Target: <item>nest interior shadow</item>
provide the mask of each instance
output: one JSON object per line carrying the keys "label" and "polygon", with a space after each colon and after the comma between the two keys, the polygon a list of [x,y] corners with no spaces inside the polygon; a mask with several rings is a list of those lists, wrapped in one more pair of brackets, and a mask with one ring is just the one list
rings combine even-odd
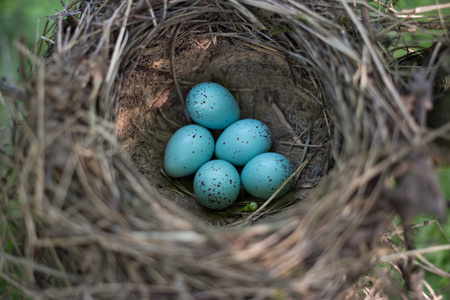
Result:
{"label": "nest interior shadow", "polygon": [[[330,129],[325,114],[322,110],[323,100],[315,79],[310,71],[285,54],[270,45],[231,37],[239,36],[241,32],[227,33],[229,29],[211,16],[196,18],[179,27],[172,26],[160,40],[150,42],[134,61],[124,80],[122,93],[119,99],[116,120],[118,138],[124,145],[137,168],[163,196],[213,225],[223,225],[244,218],[248,213],[238,211],[253,200],[261,205],[265,202],[242,191],[237,201],[230,208],[220,211],[213,211],[202,207],[192,195],[193,176],[175,181],[188,191],[180,190],[160,172],[163,165],[164,150],[168,140],[175,130],[189,123],[184,114],[183,101],[191,87],[202,82],[216,82],[230,90],[237,100],[241,110],[241,119],[252,118],[263,122],[272,130],[273,144],[270,150],[284,155],[293,163],[295,169],[305,163],[296,176],[296,183],[289,194],[273,201],[273,205],[267,206],[267,213],[274,213],[304,198],[319,182],[328,169]],[[223,15],[217,15],[216,19],[222,19]],[[221,132],[215,131],[216,137]],[[309,151],[303,149],[310,146]]]}

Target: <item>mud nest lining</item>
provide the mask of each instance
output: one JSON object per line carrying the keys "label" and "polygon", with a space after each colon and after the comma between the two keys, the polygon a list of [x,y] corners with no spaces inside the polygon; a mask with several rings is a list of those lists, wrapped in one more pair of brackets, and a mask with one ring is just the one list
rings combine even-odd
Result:
{"label": "mud nest lining", "polygon": [[[406,224],[419,212],[442,214],[444,205],[429,158],[428,142],[448,133],[448,125],[433,131],[427,130],[424,121],[433,94],[433,80],[430,69],[410,66],[406,74],[389,49],[379,42],[394,24],[406,29],[422,25],[398,22],[391,9],[386,11],[361,3],[351,6],[345,1],[320,2],[235,0],[231,1],[79,1],[71,1],[53,20],[52,46],[43,62],[37,61],[27,87],[26,116],[15,134],[13,159],[8,160],[2,196],[9,205],[2,210],[4,216],[13,216],[10,226],[2,230],[11,254],[2,253],[3,278],[26,296],[47,299],[297,299],[342,299],[346,297],[364,297],[365,291],[386,295],[402,293],[394,269],[376,269],[380,262],[395,265],[400,261],[407,267],[402,274],[407,293],[421,293],[423,289],[412,261],[396,253],[400,249],[412,250],[406,232],[401,248],[386,237],[389,214],[398,213]],[[202,208],[183,188],[189,186],[189,179],[176,181],[183,186],[177,187],[160,173],[165,145],[173,132],[187,123],[181,101],[193,85],[206,81],[218,82],[230,90],[239,102],[243,117],[259,119],[267,124],[274,135],[273,151],[286,155],[300,171],[296,185],[291,192],[256,214],[238,211],[253,199],[243,192],[235,205],[224,211],[212,212]],[[447,50],[440,43],[433,58],[430,66],[438,65]],[[392,190],[391,179],[396,178],[397,187]]]}
{"label": "mud nest lining", "polygon": [[[303,69],[276,49],[271,47],[220,36],[221,32],[210,32],[210,25],[199,26],[194,24],[181,26],[175,30],[184,33],[175,44],[171,42],[175,36],[151,43],[134,63],[136,67],[126,76],[118,103],[118,110],[116,122],[119,141],[124,145],[138,169],[151,184],[156,187],[159,193],[212,225],[231,225],[248,217],[249,213],[239,211],[254,200],[261,206],[266,202],[253,197],[243,191],[235,204],[228,209],[217,212],[202,207],[192,194],[193,175],[181,180],[172,180],[161,173],[165,146],[174,131],[189,122],[185,116],[182,102],[190,89],[195,85],[202,82],[216,82],[228,88],[235,96],[240,106],[242,119],[250,118],[262,121],[270,128],[274,141],[270,151],[282,154],[295,164],[295,169],[302,166],[296,177],[297,183],[288,195],[276,200],[262,211],[266,215],[275,213],[304,198],[316,186],[327,171],[329,156],[329,141],[331,129],[322,108],[321,94],[315,81],[308,69]],[[171,72],[173,66],[175,70],[176,85]],[[304,150],[308,145],[312,146],[311,151]]]}

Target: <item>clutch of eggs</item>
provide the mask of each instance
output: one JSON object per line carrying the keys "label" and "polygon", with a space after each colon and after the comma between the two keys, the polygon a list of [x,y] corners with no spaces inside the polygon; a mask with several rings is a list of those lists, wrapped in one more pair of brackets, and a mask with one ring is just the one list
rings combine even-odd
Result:
{"label": "clutch of eggs", "polygon": [[[289,160],[280,154],[268,152],[272,144],[272,136],[268,126],[259,120],[249,119],[239,120],[240,114],[239,105],[231,93],[221,85],[210,82],[204,82],[193,87],[188,94],[186,101],[186,108],[189,115],[198,125],[194,124],[185,126],[177,130],[170,139],[166,147],[164,159],[164,167],[167,174],[176,178],[196,174],[194,178],[194,192],[199,202],[207,208],[218,210],[226,208],[235,202],[241,190],[241,184],[248,193],[260,199],[268,199],[286,181],[293,171],[293,167]],[[287,193],[293,184],[292,179],[275,197],[280,197]],[[210,130],[224,130],[218,138],[216,144]],[[235,166],[244,166],[240,175]],[[214,153],[217,159],[212,160]]]}
{"label": "clutch of eggs", "polygon": [[214,151],[214,138],[209,130],[202,126],[193,124],[185,126],[179,129],[173,134],[168,143],[165,150],[164,163],[165,172],[170,176],[176,178],[194,174],[201,166],[212,158]]}
{"label": "clutch of eggs", "polygon": [[237,166],[243,166],[251,159],[257,155],[266,152],[270,149],[272,143],[272,139],[270,130],[263,122],[252,119],[244,119],[233,123],[224,130],[217,140],[215,148],[215,154],[217,158],[226,160]]}
{"label": "clutch of eggs", "polygon": [[[243,186],[246,191],[257,198],[264,199],[268,199],[278,190],[294,171],[294,167],[288,159],[282,155],[277,153],[267,152],[268,153],[263,153],[254,157],[246,164],[241,173],[241,181]],[[294,182],[292,178],[281,190],[276,196],[275,198],[279,198],[289,192]]]}
{"label": "clutch of eggs", "polygon": [[241,188],[241,182],[239,174],[235,167],[230,163],[224,160],[216,159],[203,164],[197,172],[194,179],[194,192],[201,204],[208,208],[217,210],[225,208],[234,203],[238,196]]}
{"label": "clutch of eggs", "polygon": [[198,124],[210,129],[224,129],[233,123],[239,120],[240,114],[239,106],[233,95],[224,87],[216,83],[208,82],[203,82],[193,87],[187,95],[186,106],[187,111],[192,120]]}

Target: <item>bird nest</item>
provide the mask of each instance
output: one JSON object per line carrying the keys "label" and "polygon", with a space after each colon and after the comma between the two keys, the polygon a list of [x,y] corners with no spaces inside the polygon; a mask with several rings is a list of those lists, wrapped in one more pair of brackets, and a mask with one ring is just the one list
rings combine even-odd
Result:
{"label": "bird nest", "polygon": [[[43,60],[35,60],[28,84],[24,117],[14,129],[12,158],[5,162],[2,215],[9,225],[0,228],[8,253],[2,252],[3,279],[27,297],[47,299],[295,299],[323,299],[364,298],[366,293],[385,295],[404,293],[422,294],[421,273],[413,267],[412,256],[396,254],[403,249],[413,250],[407,225],[419,212],[442,214],[444,205],[429,158],[429,143],[449,133],[449,125],[431,131],[426,129],[426,116],[432,105],[434,73],[446,51],[443,38],[436,38],[425,67],[416,67],[408,54],[402,62],[394,57],[394,52],[405,47],[402,36],[389,36],[394,30],[422,29],[431,24],[427,21],[399,21],[400,13],[362,3],[351,5],[346,1],[152,1],[94,1],[74,0],[49,20],[50,29],[45,40],[51,44]],[[295,166],[295,185],[288,194],[276,200],[257,200],[243,191],[233,206],[216,212],[200,206],[192,193],[192,178],[171,179],[162,170],[165,145],[176,130],[190,121],[185,116],[183,102],[190,88],[206,80],[224,85],[238,100],[242,117],[262,120],[271,129],[274,139],[271,150],[287,156]],[[389,215],[399,214],[405,225],[401,241],[395,244],[388,233]],[[400,281],[392,269],[379,267],[380,263],[405,266]],[[255,211],[245,211],[246,204],[256,201],[260,207]],[[401,279],[406,289],[399,289]]]}

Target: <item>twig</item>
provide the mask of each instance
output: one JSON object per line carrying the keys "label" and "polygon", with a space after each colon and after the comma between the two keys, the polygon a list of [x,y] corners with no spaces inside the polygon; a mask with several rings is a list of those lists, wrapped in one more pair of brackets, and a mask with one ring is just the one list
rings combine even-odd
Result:
{"label": "twig", "polygon": [[438,5],[433,5],[418,7],[412,9],[408,9],[400,11],[396,14],[399,17],[410,17],[410,15],[413,15],[419,13],[423,13],[438,10],[447,9],[445,8],[450,8],[450,4],[442,4]]}
{"label": "twig", "polygon": [[439,268],[433,264],[422,255],[421,254],[417,254],[417,258],[422,262],[414,261],[415,266],[416,265],[419,266],[424,269],[437,275],[443,277],[450,278],[450,273],[443,270]]}
{"label": "twig", "polygon": [[259,214],[256,218],[255,215],[259,213],[272,202],[285,186],[292,180],[296,177],[298,178],[298,176],[301,172],[306,166],[309,163],[310,159],[300,165],[295,172],[291,174],[288,178],[274,193],[270,198],[266,200],[264,204],[262,205],[254,212],[248,217],[246,221],[249,222],[253,221],[257,219],[263,215],[265,213]]}
{"label": "twig", "polygon": [[324,144],[316,144],[318,145],[313,144],[309,144],[298,142],[293,143],[291,142],[281,141],[280,144],[292,146],[306,147],[315,148],[319,148],[324,146]]}
{"label": "twig", "polygon": [[7,96],[8,97],[15,99],[28,100],[28,96],[25,90],[21,88],[11,84],[5,79],[4,78],[0,78],[0,92]]}
{"label": "twig", "polygon": [[364,25],[371,34],[372,31],[370,19],[370,16],[368,7],[366,5],[362,5],[361,8],[361,19]]}
{"label": "twig", "polygon": [[177,93],[183,108],[187,122],[190,123],[191,120],[187,111],[184,100],[184,97],[182,93],[181,88],[178,81],[175,68],[175,51],[177,39],[181,26],[181,24],[179,24],[176,29],[172,38],[171,49],[171,66],[174,83],[176,87]]}
{"label": "twig", "polygon": [[378,261],[381,262],[389,262],[404,258],[421,254],[432,253],[441,251],[450,250],[450,245],[440,245],[438,246],[434,246],[421,249],[418,249],[401,252],[392,254],[384,255],[378,257]]}
{"label": "twig", "polygon": [[[316,108],[311,115],[309,119],[308,129],[307,136],[305,143],[307,145],[309,145],[311,138],[312,127],[315,120],[322,109],[322,107],[318,107],[320,108]],[[300,161],[300,164],[302,164],[305,159],[308,147],[306,146],[303,150],[302,157]]]}
{"label": "twig", "polygon": [[302,142],[300,139],[300,137],[295,134],[294,135],[295,130],[287,119],[282,111],[276,103],[276,102],[269,98],[269,102],[270,106],[281,123],[288,129],[291,134],[295,144],[302,144]]}

